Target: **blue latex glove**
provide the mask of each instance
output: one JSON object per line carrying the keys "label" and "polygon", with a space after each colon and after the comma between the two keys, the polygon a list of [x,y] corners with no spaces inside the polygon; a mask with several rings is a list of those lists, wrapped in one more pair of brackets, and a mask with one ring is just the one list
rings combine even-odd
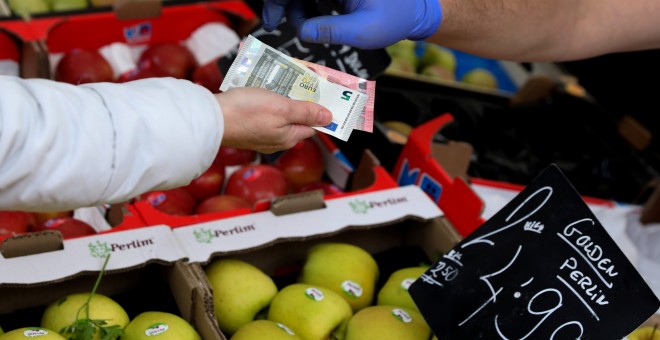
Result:
{"label": "blue latex glove", "polygon": [[442,12],[439,0],[336,0],[343,9],[343,14],[322,16],[306,18],[302,2],[315,0],[265,0],[263,10],[263,26],[265,30],[270,31],[274,30],[282,20],[286,13],[287,21],[297,29],[299,38],[306,42],[347,45],[365,49],[373,49],[385,47],[404,39],[421,40],[433,35],[439,27],[442,17]]}

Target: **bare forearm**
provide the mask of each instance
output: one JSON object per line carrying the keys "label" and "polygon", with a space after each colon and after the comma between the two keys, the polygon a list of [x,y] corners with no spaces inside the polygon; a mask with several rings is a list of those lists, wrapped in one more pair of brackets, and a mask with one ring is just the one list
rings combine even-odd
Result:
{"label": "bare forearm", "polygon": [[450,0],[441,0],[443,11],[443,19],[438,32],[427,40],[436,43],[470,53],[492,58],[523,61],[551,61],[574,60],[608,53],[655,48],[660,47],[660,32],[655,15],[660,12],[660,2],[652,0],[623,1],[617,0]]}

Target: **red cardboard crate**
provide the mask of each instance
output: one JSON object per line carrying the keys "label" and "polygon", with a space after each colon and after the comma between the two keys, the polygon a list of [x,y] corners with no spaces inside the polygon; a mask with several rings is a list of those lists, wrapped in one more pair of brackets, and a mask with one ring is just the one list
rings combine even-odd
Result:
{"label": "red cardboard crate", "polygon": [[[37,17],[29,21],[19,19],[13,20],[0,21],[0,26],[12,32],[25,41],[34,41],[45,40],[55,29],[60,30],[65,34],[60,41],[55,43],[55,49],[77,46],[91,47],[117,41],[125,41],[122,28],[139,22],[148,21],[157,26],[159,32],[150,42],[170,41],[183,34],[188,34],[191,27],[210,20],[222,20],[241,34],[246,33],[260,20],[245,2],[236,0],[226,0],[224,1],[211,1],[169,6],[153,1],[149,2],[150,8],[145,11],[145,1],[140,4],[133,4],[126,2],[121,6],[115,6],[115,11],[77,13],[73,15],[58,15]],[[130,6],[140,6],[134,9]],[[144,17],[145,14],[152,17]]]}
{"label": "red cardboard crate", "polygon": [[[396,183],[387,170],[374,159],[367,157],[363,158],[363,162],[355,171],[350,163],[344,158],[339,150],[328,136],[319,133],[316,139],[324,154],[327,171],[333,168],[334,174],[327,174],[340,187],[345,187],[345,183],[339,183],[344,175],[352,174],[353,178],[352,190],[344,193],[324,196],[324,200],[347,197],[375,191],[397,187]],[[171,227],[186,226],[264,211],[270,209],[270,201],[264,201],[257,203],[253,210],[247,208],[223,212],[184,216],[175,216],[164,213],[156,209],[146,201],[137,201],[132,205],[139,214],[146,225],[167,225]]]}
{"label": "red cardboard crate", "polygon": [[7,60],[18,62],[20,54],[18,45],[17,45],[16,41],[11,33],[0,30],[0,61]]}
{"label": "red cardboard crate", "polygon": [[[468,177],[452,177],[433,154],[432,144],[433,136],[446,125],[452,122],[454,118],[451,114],[446,113],[416,127],[410,135],[407,143],[404,147],[394,169],[394,176],[400,185],[418,185],[437,203],[462,236],[466,236],[476,229],[485,219],[481,216],[484,209],[484,203],[475,191],[467,184]],[[521,191],[525,186],[478,178],[469,178],[470,183],[475,183],[517,191]],[[610,206],[617,205],[612,201],[598,198],[582,196],[586,203]]]}
{"label": "red cardboard crate", "polygon": [[416,185],[421,187],[440,207],[459,233],[464,237],[469,234],[484,222],[481,216],[483,209],[483,203],[479,196],[471,189],[466,181],[459,177],[452,178],[433,156],[432,140],[437,131],[453,120],[452,114],[446,113],[413,129],[401,153],[393,171],[394,176],[399,185]]}

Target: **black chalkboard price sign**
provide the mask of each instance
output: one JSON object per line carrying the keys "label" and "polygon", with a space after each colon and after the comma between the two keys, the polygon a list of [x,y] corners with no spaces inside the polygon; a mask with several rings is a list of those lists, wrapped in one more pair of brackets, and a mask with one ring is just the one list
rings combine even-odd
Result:
{"label": "black chalkboard price sign", "polygon": [[425,273],[409,287],[409,291],[425,319],[440,340],[466,339],[622,339],[658,310],[660,302],[557,166],[551,165],[507,205],[447,253]]}

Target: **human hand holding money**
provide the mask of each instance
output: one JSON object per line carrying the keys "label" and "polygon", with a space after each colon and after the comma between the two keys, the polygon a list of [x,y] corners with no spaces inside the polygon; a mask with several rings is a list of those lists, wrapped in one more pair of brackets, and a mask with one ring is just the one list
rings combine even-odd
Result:
{"label": "human hand holding money", "polygon": [[225,91],[234,87],[259,87],[264,88],[296,100],[312,101],[325,107],[333,113],[333,122],[323,127],[315,127],[316,130],[332,135],[346,142],[351,133],[362,117],[369,98],[367,94],[357,90],[334,83],[324,78],[307,67],[298,60],[292,58],[261,42],[250,34],[242,44],[235,59],[224,78],[220,90]]}

